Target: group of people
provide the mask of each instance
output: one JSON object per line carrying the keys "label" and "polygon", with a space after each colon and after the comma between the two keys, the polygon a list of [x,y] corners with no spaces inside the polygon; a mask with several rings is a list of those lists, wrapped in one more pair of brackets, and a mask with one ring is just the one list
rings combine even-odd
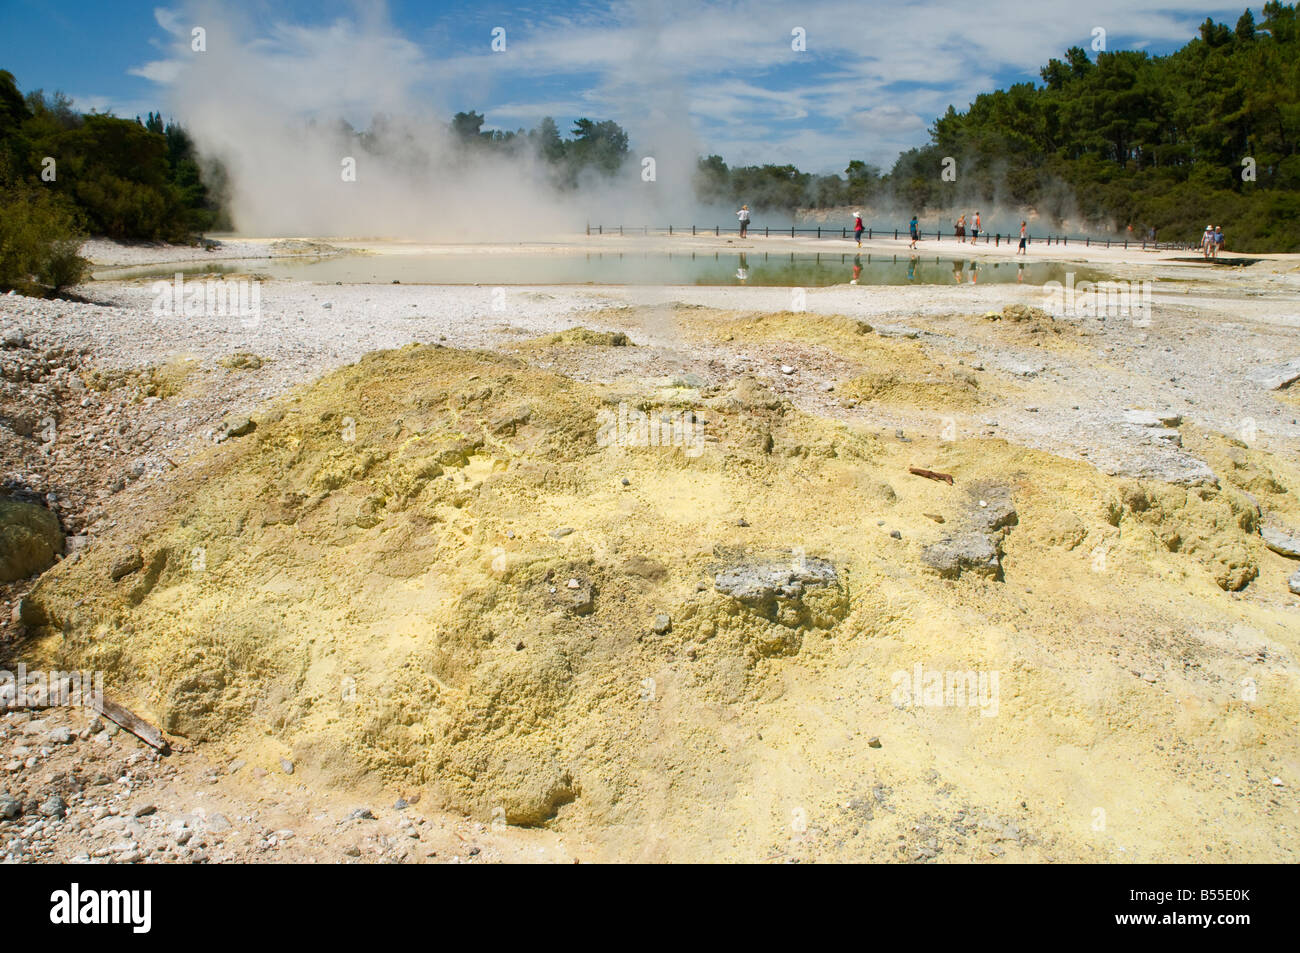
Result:
{"label": "group of people", "polygon": [[[982,227],[981,213],[977,210],[971,223],[970,232],[970,243],[974,245],[977,241]],[[955,235],[958,241],[965,242],[967,234],[967,217],[963,213],[955,223]]]}
{"label": "group of people", "polygon": [[[744,205],[736,214],[738,219],[740,237],[745,239],[750,219],[750,211],[748,205]],[[909,223],[910,249],[916,249],[921,236],[918,217],[914,214]],[[855,212],[853,230],[858,248],[862,246],[862,236],[865,228],[861,212]],[[970,229],[970,244],[976,244],[982,225],[981,213],[976,211]],[[963,213],[955,224],[955,234],[959,242],[965,242],[967,231],[967,218]],[[1027,254],[1027,223],[1022,220],[1020,227],[1020,239],[1017,254]],[[1218,240],[1220,247],[1222,243],[1222,233],[1218,232]],[[1211,229],[1207,227],[1206,236],[1211,235]],[[1211,256],[1207,251],[1207,258]]]}
{"label": "group of people", "polygon": [[1224,238],[1221,226],[1207,225],[1201,239],[1201,248],[1203,255],[1206,259],[1216,259],[1219,252],[1223,250]]}

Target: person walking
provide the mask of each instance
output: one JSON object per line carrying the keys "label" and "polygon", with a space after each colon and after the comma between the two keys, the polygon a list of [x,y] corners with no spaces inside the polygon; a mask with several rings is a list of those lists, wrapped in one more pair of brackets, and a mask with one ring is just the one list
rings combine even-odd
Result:
{"label": "person walking", "polygon": [[862,236],[864,229],[863,221],[860,212],[855,213],[854,231],[857,247],[861,248]]}
{"label": "person walking", "polygon": [[981,215],[978,210],[975,215],[973,223],[971,243],[976,245],[981,227]]}
{"label": "person walking", "polygon": [[1201,239],[1201,247],[1203,256],[1207,261],[1211,256],[1211,248],[1213,241],[1213,225],[1207,225]]}
{"label": "person walking", "polygon": [[1019,245],[1016,254],[1027,254],[1027,225],[1026,221],[1022,220],[1020,228]]}
{"label": "person walking", "polygon": [[962,214],[957,221],[955,225],[955,237],[960,242],[964,242],[966,231],[966,218],[964,214]]}
{"label": "person walking", "polygon": [[911,239],[909,248],[916,249],[920,237],[918,217],[914,214],[909,224],[910,238]]}
{"label": "person walking", "polygon": [[1224,237],[1221,226],[1215,226],[1214,240],[1215,242],[1215,257],[1217,258],[1218,253],[1224,250]]}
{"label": "person walking", "polygon": [[742,239],[747,237],[747,230],[750,219],[750,211],[748,205],[746,204],[736,213],[738,218],[740,231],[740,236]]}

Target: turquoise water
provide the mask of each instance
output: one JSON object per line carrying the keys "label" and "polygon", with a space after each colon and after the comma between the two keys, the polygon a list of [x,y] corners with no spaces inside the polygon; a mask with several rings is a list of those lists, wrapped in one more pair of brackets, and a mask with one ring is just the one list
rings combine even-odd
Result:
{"label": "turquoise water", "polygon": [[325,258],[261,259],[96,270],[95,278],[105,280],[172,276],[176,273],[255,273],[275,278],[320,282],[490,285],[666,285],[819,287],[855,282],[862,285],[1013,283],[1040,285],[1050,281],[1065,281],[1066,271],[1073,271],[1077,280],[1100,280],[1105,277],[1074,266],[1048,262],[994,262],[948,257],[841,253],[631,252],[578,252],[557,254],[492,254],[346,255]]}

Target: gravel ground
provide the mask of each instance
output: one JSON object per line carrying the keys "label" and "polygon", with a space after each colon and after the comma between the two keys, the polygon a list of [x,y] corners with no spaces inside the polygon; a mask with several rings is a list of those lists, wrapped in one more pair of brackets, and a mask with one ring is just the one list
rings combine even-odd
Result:
{"label": "gravel ground", "polygon": [[[1300,453],[1300,408],[1251,379],[1260,371],[1300,357],[1300,271],[1296,255],[1239,269],[1212,269],[1097,252],[1118,277],[1157,281],[1151,320],[1083,318],[1075,347],[1046,347],[973,319],[1012,303],[1042,305],[1042,289],[1011,285],[878,287],[845,285],[806,291],[808,312],[857,316],[881,333],[915,338],[934,362],[979,372],[984,390],[1009,395],[995,412],[948,413],[845,401],[834,387],[852,369],[829,349],[776,342],[734,342],[700,333],[677,303],[737,312],[791,310],[789,288],[486,287],[262,282],[257,318],[155,315],[150,281],[93,282],[75,290],[84,301],[0,297],[0,475],[8,493],[47,503],[60,515],[74,553],[113,521],[117,496],[132,482],[154,479],[215,440],[225,417],[252,413],[265,401],[374,350],[430,341],[455,347],[507,349],[529,338],[577,325],[628,332],[636,348],[586,348],[536,356],[541,364],[582,379],[695,375],[711,383],[746,372],[762,377],[804,410],[891,432],[983,434],[1089,461],[1104,471],[1183,481],[1205,478],[1207,466],[1181,449],[1177,431],[1158,422],[1175,418],[1283,453]],[[160,762],[125,735],[114,735],[76,711],[0,717],[0,765],[19,814],[0,821],[0,860],[243,860],[275,851],[286,859],[330,858],[346,845],[342,859],[471,858],[465,846],[481,833],[445,818],[414,822],[391,810],[379,822],[347,820],[342,805],[317,808],[315,796],[275,777],[248,778],[190,754]],[[214,249],[89,243],[85,252],[98,263],[126,265],[334,252],[316,242],[239,241]],[[258,797],[287,798],[282,812],[319,825],[290,838]],[[0,596],[11,609],[31,583],[0,586]],[[428,824],[440,831],[437,847],[417,851]],[[195,798],[207,791],[227,797],[221,810]],[[240,836],[213,829],[212,815],[220,814]],[[41,808],[55,794],[64,800],[64,815]],[[47,739],[64,727],[73,739],[60,747]]]}

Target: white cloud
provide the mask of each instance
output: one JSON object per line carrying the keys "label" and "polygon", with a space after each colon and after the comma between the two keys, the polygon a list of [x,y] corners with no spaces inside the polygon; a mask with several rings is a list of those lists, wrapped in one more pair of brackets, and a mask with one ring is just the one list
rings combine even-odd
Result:
{"label": "white cloud", "polygon": [[[676,122],[698,140],[700,151],[723,152],[726,143],[761,161],[790,161],[795,150],[814,170],[842,167],[846,156],[864,154],[887,165],[898,151],[924,142],[929,122],[952,104],[962,109],[979,93],[1007,80],[1036,81],[1039,67],[1071,45],[1090,46],[1094,27],[1103,26],[1111,49],[1182,43],[1205,16],[1236,17],[1220,0],[1189,0],[1173,8],[1164,0],[1094,0],[1088,5],[1059,2],[1028,4],[1006,0],[923,0],[882,8],[855,0],[811,0],[798,4],[768,0],[730,0],[705,4],[676,0],[653,4],[623,0],[603,9],[580,6],[562,16],[503,15],[508,41],[506,53],[492,53],[488,29],[472,40],[461,33],[455,12],[444,15],[441,26],[461,47],[433,52],[394,30],[380,5],[358,8],[357,19],[309,25],[273,22],[245,52],[276,79],[262,95],[285,104],[315,103],[317,113],[333,111],[364,123],[366,110],[397,111],[412,101],[433,109],[465,101],[465,90],[474,90],[471,105],[487,112],[490,127],[533,123],[543,115],[615,118],[636,138],[659,137]],[[170,56],[130,69],[129,73],[171,86],[190,63],[188,23],[199,22],[198,7],[184,14],[162,6],[154,11]],[[791,30],[805,30],[807,51],[791,50]],[[522,77],[538,87],[536,100],[517,82]]]}

